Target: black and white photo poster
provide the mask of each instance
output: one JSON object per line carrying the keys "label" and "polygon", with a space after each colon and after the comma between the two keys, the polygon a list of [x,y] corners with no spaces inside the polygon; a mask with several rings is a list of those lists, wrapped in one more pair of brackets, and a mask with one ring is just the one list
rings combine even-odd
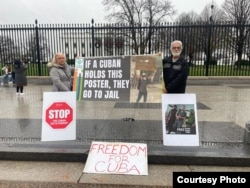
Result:
{"label": "black and white photo poster", "polygon": [[162,87],[162,60],[161,56],[151,55],[135,55],[133,56],[95,57],[83,57],[76,59],[76,66],[77,74],[75,74],[74,85],[77,97],[77,100],[102,101],[119,101],[135,103],[135,102],[152,103],[158,103],[161,101]]}

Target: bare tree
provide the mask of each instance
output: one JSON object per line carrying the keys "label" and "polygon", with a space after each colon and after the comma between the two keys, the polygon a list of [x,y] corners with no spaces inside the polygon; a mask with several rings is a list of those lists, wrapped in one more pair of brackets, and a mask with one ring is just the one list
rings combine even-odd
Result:
{"label": "bare tree", "polygon": [[[27,41],[26,47],[27,49],[26,55],[26,59],[32,61],[30,62],[36,63],[38,58],[37,57],[37,43],[35,33],[32,33],[29,37]],[[39,33],[38,37],[39,43],[39,48],[40,58],[43,62],[44,61],[49,53],[49,49],[46,38],[45,37],[42,33]]]}
{"label": "bare tree", "polygon": [[13,61],[16,57],[18,49],[15,44],[13,40],[10,37],[6,36],[0,36],[0,63],[12,63]]}
{"label": "bare tree", "polygon": [[[223,22],[223,12],[216,2],[212,2],[214,3],[210,3],[206,4],[200,15],[200,21],[207,24],[202,30],[201,29],[202,34],[199,39],[200,43],[199,46],[202,51],[206,54],[207,59],[207,63],[209,63],[213,60],[217,60],[213,55],[214,52],[218,49],[222,49],[225,47],[219,45],[223,43],[221,41],[225,40],[225,38],[229,38],[227,36],[228,31],[227,31],[223,29],[219,32],[213,28],[216,23],[221,23],[222,20]],[[203,37],[206,36],[208,37]]]}
{"label": "bare tree", "polygon": [[[183,48],[184,46],[182,53],[188,56],[189,58],[189,62],[192,63],[193,56],[196,51],[197,51],[196,47],[198,42],[198,33],[200,29],[197,27],[195,27],[195,26],[199,20],[199,16],[196,12],[192,11],[190,12],[185,13],[185,12],[180,14],[176,19],[175,21],[180,24],[179,25],[178,29],[177,27],[175,33],[180,36],[177,38],[183,42]],[[189,25],[188,26],[188,27],[185,26]]]}
{"label": "bare tree", "polygon": [[199,16],[196,12],[192,11],[189,12],[185,13],[187,12],[182,13],[177,17],[175,21],[181,23],[193,23],[199,21]]}
{"label": "bare tree", "polygon": [[248,0],[226,0],[223,6],[224,13],[224,17],[226,21],[232,21],[235,25],[235,27],[232,33],[231,38],[231,45],[234,49],[238,57],[238,59],[235,65],[237,69],[240,69],[240,65],[242,60],[242,55],[244,51],[248,48],[247,41],[249,41],[249,34],[250,30],[246,27],[246,24],[248,24],[250,20],[250,1]]}
{"label": "bare tree", "polygon": [[[134,54],[144,54],[147,47],[150,54],[151,48],[151,40],[154,33],[153,27],[154,25],[167,20],[169,18],[175,14],[175,10],[169,0],[103,0],[102,2],[105,7],[107,14],[106,18],[110,21],[114,21],[116,23],[122,23],[127,24],[131,28],[129,34],[123,34],[130,36],[130,41],[132,41],[132,44],[128,43],[134,50]],[[137,28],[144,26],[142,25],[147,25],[149,29],[139,29]]]}
{"label": "bare tree", "polygon": [[220,8],[216,2],[212,2],[214,3],[210,3],[206,4],[200,15],[200,20],[202,21],[209,22],[213,21],[214,22],[219,22],[224,20],[223,17],[223,12],[221,8]]}

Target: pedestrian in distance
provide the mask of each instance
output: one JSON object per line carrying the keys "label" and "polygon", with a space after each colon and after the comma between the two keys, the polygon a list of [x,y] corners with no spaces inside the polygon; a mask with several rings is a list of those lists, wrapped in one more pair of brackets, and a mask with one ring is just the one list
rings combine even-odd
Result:
{"label": "pedestrian in distance", "polygon": [[9,65],[5,65],[2,69],[3,74],[2,77],[1,81],[1,85],[5,85],[6,84],[11,85],[13,82],[12,76],[11,74],[12,70],[11,72],[11,67]]}
{"label": "pedestrian in distance", "polygon": [[27,86],[27,79],[26,74],[27,66],[20,60],[18,59],[14,61],[14,66],[15,78],[16,90],[16,94],[19,95],[24,95],[25,93],[23,92],[24,86]]}
{"label": "pedestrian in distance", "polygon": [[15,72],[13,70],[11,73],[12,81],[12,83],[15,84]]}
{"label": "pedestrian in distance", "polygon": [[171,56],[168,56],[164,57],[162,62],[163,64],[163,93],[169,93],[178,94],[185,93],[186,88],[186,84],[189,73],[189,66],[185,58],[181,55],[183,47],[182,42],[178,40],[176,40],[171,43],[170,49],[171,53]]}
{"label": "pedestrian in distance", "polygon": [[62,53],[56,53],[50,63],[49,61],[47,65],[49,69],[49,73],[52,83],[52,91],[57,92],[73,91],[72,90],[73,85],[73,81],[72,77],[74,73],[74,67],[71,67],[67,64],[65,55]]}

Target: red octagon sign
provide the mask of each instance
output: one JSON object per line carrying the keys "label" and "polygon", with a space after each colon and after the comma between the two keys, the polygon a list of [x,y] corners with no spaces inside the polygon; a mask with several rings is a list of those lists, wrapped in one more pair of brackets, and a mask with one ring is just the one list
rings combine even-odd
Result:
{"label": "red octagon sign", "polygon": [[72,122],[73,118],[73,109],[65,102],[54,102],[53,104],[46,109],[46,122],[54,129],[63,129],[65,128]]}

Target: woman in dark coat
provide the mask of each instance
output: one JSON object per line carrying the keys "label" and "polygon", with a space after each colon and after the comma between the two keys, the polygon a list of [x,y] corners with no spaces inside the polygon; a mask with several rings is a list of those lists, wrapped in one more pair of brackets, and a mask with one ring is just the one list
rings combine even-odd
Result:
{"label": "woman in dark coat", "polygon": [[15,76],[16,92],[17,95],[24,95],[23,90],[24,86],[28,85],[27,84],[26,70],[27,68],[25,64],[19,60],[15,60],[14,65]]}

